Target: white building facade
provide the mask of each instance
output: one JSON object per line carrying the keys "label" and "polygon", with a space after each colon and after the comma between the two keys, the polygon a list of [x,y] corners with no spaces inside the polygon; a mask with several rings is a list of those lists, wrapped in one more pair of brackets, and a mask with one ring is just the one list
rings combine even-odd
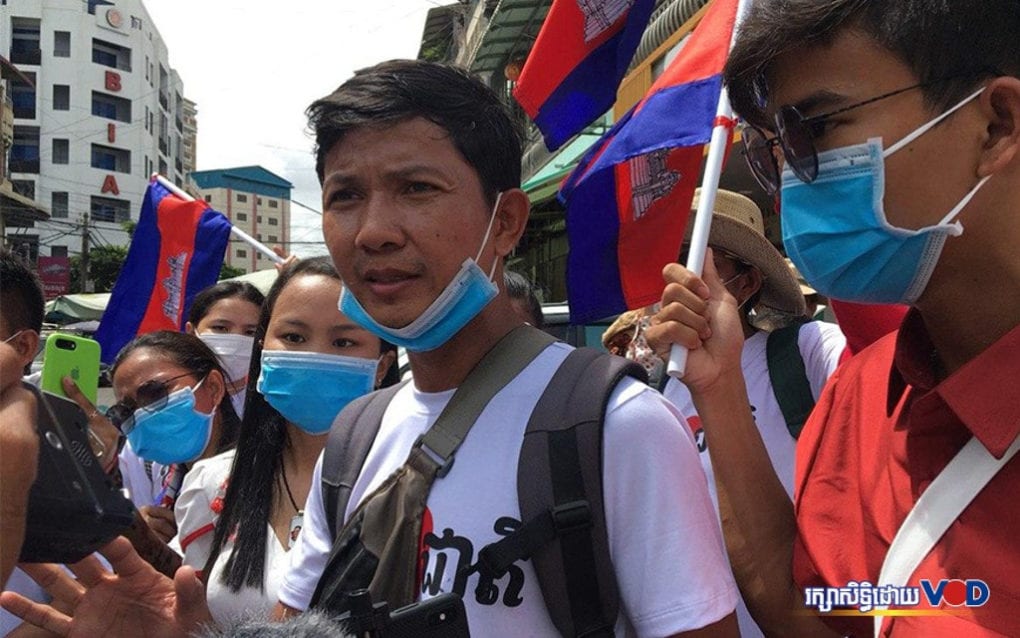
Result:
{"label": "white building facade", "polygon": [[80,253],[82,246],[82,226],[87,215],[91,245],[126,245],[130,239],[120,226],[123,221],[137,220],[150,173],[157,172],[182,185],[186,174],[184,137],[187,129],[194,139],[194,122],[185,125],[186,102],[180,77],[169,67],[167,47],[140,0],[0,0],[0,52],[34,81],[35,87],[13,86],[14,138],[10,158],[10,178],[16,189],[49,209],[52,218],[22,231],[22,243],[36,241],[36,256],[68,256]]}

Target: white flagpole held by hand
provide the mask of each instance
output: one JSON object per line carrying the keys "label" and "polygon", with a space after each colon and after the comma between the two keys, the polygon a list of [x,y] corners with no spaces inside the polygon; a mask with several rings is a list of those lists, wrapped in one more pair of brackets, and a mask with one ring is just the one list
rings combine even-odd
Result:
{"label": "white flagpole held by hand", "polygon": [[[727,88],[722,87],[716,118],[716,124],[713,129],[695,222],[691,238],[686,268],[700,277],[702,274],[717,192],[724,158],[730,139],[730,133],[734,125],[732,108],[729,101]],[[675,344],[671,348],[667,371],[673,377],[679,379],[684,375],[689,350]]]}
{"label": "white flagpole held by hand", "polygon": [[[284,263],[284,259],[271,250],[271,249],[231,223],[231,233],[247,243],[274,262],[280,264]],[[183,199],[187,201],[194,201],[194,198],[189,194],[158,173],[154,173],[152,177],[171,192]]]}
{"label": "white flagpole held by hand", "polygon": [[[730,140],[730,134],[735,125],[734,114],[729,100],[727,87],[723,86],[720,94],[701,190],[701,195],[691,239],[686,267],[700,277],[702,273],[716,197],[719,186],[723,162]],[[671,348],[667,371],[670,376],[679,379],[685,374],[688,350],[674,344]],[[730,44],[731,49],[751,0],[739,0],[736,12],[735,23]]]}

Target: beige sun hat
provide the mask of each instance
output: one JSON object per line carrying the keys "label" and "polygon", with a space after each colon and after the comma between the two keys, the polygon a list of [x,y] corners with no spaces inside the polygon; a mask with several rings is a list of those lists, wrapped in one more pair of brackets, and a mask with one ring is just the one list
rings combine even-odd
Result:
{"label": "beige sun hat", "polygon": [[[781,253],[765,237],[761,210],[751,199],[740,194],[720,189],[716,196],[713,220],[709,237],[709,245],[720,247],[756,267],[765,276],[758,308],[796,317],[803,315],[806,311],[805,301],[799,285]],[[688,222],[688,241],[692,230],[700,197],[700,189],[696,189],[691,208],[691,216]]]}
{"label": "beige sun hat", "polygon": [[635,333],[638,324],[644,316],[644,308],[623,312],[605,331],[602,336],[602,340],[603,346],[608,346],[612,338],[621,332],[628,331]]}
{"label": "beige sun hat", "polygon": [[794,277],[797,281],[802,294],[806,296],[817,294],[816,290],[808,284],[804,278],[800,273],[789,257],[786,257],[785,260]]}

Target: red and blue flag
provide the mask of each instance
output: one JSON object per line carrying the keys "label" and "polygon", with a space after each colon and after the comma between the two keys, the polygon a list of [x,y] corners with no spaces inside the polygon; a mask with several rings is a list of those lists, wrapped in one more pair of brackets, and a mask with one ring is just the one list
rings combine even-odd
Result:
{"label": "red and blue flag", "polygon": [[655,0],[554,0],[515,87],[513,95],[542,132],[548,149],[555,150],[609,110],[615,101],[617,91],[639,44],[655,4]]}
{"label": "red and blue flag", "polygon": [[196,294],[217,281],[230,234],[231,224],[223,214],[208,207],[204,201],[188,201],[170,192],[165,186],[153,180],[146,191],[139,219],[126,258],[95,337],[101,343],[103,360],[111,363],[121,348],[137,335],[160,330],[183,330],[190,304]]}
{"label": "red and blue flag", "polygon": [[738,0],[715,0],[674,61],[640,101],[591,148],[561,188],[560,199],[565,204],[569,246],[567,280],[572,323],[584,323],[657,302],[662,295],[662,267],[677,260],[704,155],[704,147],[711,139],[722,86],[722,75],[737,17]]}

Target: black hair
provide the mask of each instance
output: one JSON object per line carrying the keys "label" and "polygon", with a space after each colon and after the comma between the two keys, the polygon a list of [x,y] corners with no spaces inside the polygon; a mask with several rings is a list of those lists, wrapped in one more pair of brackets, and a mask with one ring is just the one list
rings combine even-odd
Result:
{"label": "black hair", "polygon": [[[119,367],[134,351],[145,348],[159,350],[160,354],[193,374],[197,378],[204,379],[211,371],[217,370],[228,384],[231,378],[223,368],[214,352],[199,338],[190,334],[172,331],[157,331],[138,336],[123,347],[117,356],[110,371],[111,377],[115,377]],[[241,422],[233,406],[229,392],[225,392],[217,408],[220,419],[220,436],[215,449],[217,454],[233,448],[237,444]]]}
{"label": "black hair", "polygon": [[534,327],[540,329],[544,328],[544,317],[541,303],[537,295],[535,286],[526,277],[519,273],[507,270],[504,273],[504,281],[507,293],[511,300],[518,300],[525,303],[531,317],[530,323]]}
{"label": "black hair", "polygon": [[263,294],[253,285],[247,282],[235,281],[223,281],[202,290],[194,298],[189,310],[188,321],[196,330],[199,323],[209,312],[215,303],[221,300],[236,297],[249,302],[260,309],[265,299]]}
{"label": "black hair", "polygon": [[331,94],[314,102],[306,111],[316,142],[316,171],[321,184],[324,178],[325,155],[351,130],[367,126],[388,126],[417,117],[425,118],[446,130],[456,148],[477,173],[490,205],[494,204],[499,192],[519,187],[521,179],[521,135],[506,107],[494,92],[466,71],[452,66],[418,60],[391,60],[358,71]]}
{"label": "black hair", "polygon": [[724,74],[734,109],[752,124],[770,129],[774,126],[765,119],[769,75],[777,58],[801,46],[827,45],[847,29],[854,29],[869,37],[905,63],[916,74],[928,106],[933,110],[944,110],[966,97],[988,73],[1017,75],[1020,69],[1020,4],[1014,0],[759,0],[752,4],[728,59]]}
{"label": "black hair", "polygon": [[0,250],[0,312],[11,336],[21,330],[31,330],[41,333],[45,309],[45,302],[41,284],[35,272],[18,256],[4,248]]}
{"label": "black hair", "polygon": [[216,524],[210,553],[203,571],[209,575],[228,538],[236,533],[233,549],[220,579],[235,592],[246,586],[264,588],[266,545],[269,539],[268,522],[271,518],[274,502],[285,497],[279,490],[279,477],[283,469],[283,452],[289,444],[285,418],[255,389],[261,372],[261,357],[268,326],[278,298],[290,281],[302,275],[322,275],[339,281],[340,277],[328,257],[316,257],[297,261],[279,274],[263,304],[255,336],[245,403],[243,425],[222,509]]}

